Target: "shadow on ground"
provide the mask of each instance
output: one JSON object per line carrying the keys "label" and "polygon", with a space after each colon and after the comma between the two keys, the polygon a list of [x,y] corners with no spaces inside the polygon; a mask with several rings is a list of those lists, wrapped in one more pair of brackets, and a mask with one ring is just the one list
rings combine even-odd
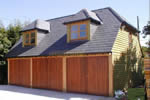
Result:
{"label": "shadow on ground", "polygon": [[39,89],[26,88],[17,86],[7,85],[0,85],[0,92],[6,91],[11,92],[26,94],[29,94],[35,96],[49,97],[57,100],[57,99],[61,100],[59,99],[64,100],[115,100],[114,98],[108,97],[99,96],[89,95],[84,94],[70,93],[66,93],[62,92],[54,91]]}

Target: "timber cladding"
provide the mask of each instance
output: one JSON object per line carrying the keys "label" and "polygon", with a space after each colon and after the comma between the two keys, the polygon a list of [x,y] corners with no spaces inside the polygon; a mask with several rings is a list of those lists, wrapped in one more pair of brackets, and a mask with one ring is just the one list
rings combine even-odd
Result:
{"label": "timber cladding", "polygon": [[145,58],[144,61],[144,68],[147,69],[149,68],[150,70],[150,58]]}
{"label": "timber cladding", "polygon": [[146,79],[150,79],[150,58],[145,58],[144,61],[144,67],[145,77]]}
{"label": "timber cladding", "polygon": [[109,95],[113,95],[109,93],[110,89],[109,90],[110,85],[109,80],[109,55],[104,55],[100,56],[96,55],[95,56],[91,56],[87,55],[89,56],[69,56],[49,57],[37,57],[17,58],[12,58],[8,59],[8,74],[9,84],[13,84],[18,85],[31,87],[36,88],[40,88],[56,90],[70,92],[74,92],[91,94],[108,96]]}
{"label": "timber cladding", "polygon": [[30,85],[30,59],[26,59],[22,58],[23,59],[11,59],[9,62],[9,66],[10,64],[9,69],[9,77],[8,75],[9,79],[9,83],[11,84],[18,85],[26,86],[29,87]]}
{"label": "timber cladding", "polygon": [[34,58],[32,59],[33,65],[32,63],[33,77],[32,75],[33,80],[32,83],[33,81],[32,87],[43,88],[58,90],[62,90],[62,58]]}
{"label": "timber cladding", "polygon": [[96,57],[79,57],[67,58],[67,91],[72,92],[88,93],[89,94],[103,95],[108,96],[109,92],[108,87],[109,89],[108,78],[108,57],[102,56],[104,57],[100,57],[98,56]]}

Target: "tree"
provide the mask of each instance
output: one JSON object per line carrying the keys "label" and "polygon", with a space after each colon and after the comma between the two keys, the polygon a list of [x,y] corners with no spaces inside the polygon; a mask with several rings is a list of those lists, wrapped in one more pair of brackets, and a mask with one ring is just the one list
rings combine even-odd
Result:
{"label": "tree", "polygon": [[21,35],[20,32],[22,28],[24,25],[25,24],[21,24],[20,21],[16,20],[15,20],[13,24],[12,23],[8,25],[9,26],[5,28],[1,21],[0,22],[0,65],[2,65],[6,64],[6,61],[5,56],[8,52],[11,47],[18,41]]}
{"label": "tree", "polygon": [[7,33],[4,27],[0,27],[0,65],[6,64],[5,63],[5,57],[4,57],[8,52],[8,51],[11,46],[11,41],[8,39],[7,34]]}
{"label": "tree", "polygon": [[[143,34],[144,34],[144,38],[147,38],[145,37],[150,36],[150,24],[149,24],[145,26],[144,26],[142,35]],[[147,44],[150,49],[150,39],[149,39],[146,44]]]}
{"label": "tree", "polygon": [[14,24],[10,24],[7,29],[7,34],[8,38],[11,42],[12,46],[18,41],[21,35],[19,32],[21,31],[22,27],[23,26],[19,23],[16,24],[12,25]]}
{"label": "tree", "polygon": [[148,35],[150,35],[150,25],[146,25],[148,26],[144,26],[143,33],[145,36],[144,37],[146,37]]}
{"label": "tree", "polygon": [[0,20],[0,84],[7,84],[7,64],[5,56],[8,52],[11,47],[17,42],[21,35],[19,32],[20,32],[23,26],[23,24],[22,24],[18,21],[14,22],[13,24],[9,24],[7,28],[6,29]]}

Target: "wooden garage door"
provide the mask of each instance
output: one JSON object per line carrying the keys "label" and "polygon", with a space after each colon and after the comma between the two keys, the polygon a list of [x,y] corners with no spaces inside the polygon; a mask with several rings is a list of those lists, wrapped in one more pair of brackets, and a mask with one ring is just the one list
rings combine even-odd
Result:
{"label": "wooden garage door", "polygon": [[48,83],[48,77],[47,72],[48,74],[48,68],[47,63],[48,65],[47,58],[33,58],[32,61],[32,87],[41,88],[47,88],[48,86],[47,87]]}
{"label": "wooden garage door", "polygon": [[32,86],[35,87],[40,88],[44,88],[58,90],[62,90],[62,58],[52,58],[48,57],[50,58],[33,58],[32,63],[33,61],[32,67],[33,67],[32,71],[33,70]]}
{"label": "wooden garage door", "polygon": [[77,92],[84,93],[88,90],[85,89],[87,89],[87,85],[86,81],[87,83],[87,77],[86,79],[87,75],[86,71],[87,72],[86,70],[88,69],[86,68],[87,66],[87,58],[83,57],[82,58],[80,57],[75,57],[71,58],[67,58],[67,91],[70,92]]}
{"label": "wooden garage door", "polygon": [[99,95],[103,95],[108,96],[108,88],[109,90],[108,83],[108,57],[102,56],[96,56],[94,57],[75,57],[67,58],[67,91],[72,92],[77,92],[93,94]]}
{"label": "wooden garage door", "polygon": [[9,83],[12,84],[16,85],[20,85],[29,87],[30,85],[30,59],[21,58],[19,59],[10,59],[9,62],[9,66],[10,64],[9,69],[9,79],[10,79]]}
{"label": "wooden garage door", "polygon": [[88,85],[88,90],[87,92],[91,94],[101,95],[108,96],[109,83],[108,78],[108,57],[106,56],[103,56],[99,57],[88,57],[88,83],[87,81]]}
{"label": "wooden garage door", "polygon": [[63,86],[62,88],[63,84],[61,83],[63,83],[62,76],[63,75],[62,68],[62,58],[48,58],[48,88],[51,89],[58,90],[62,90]]}

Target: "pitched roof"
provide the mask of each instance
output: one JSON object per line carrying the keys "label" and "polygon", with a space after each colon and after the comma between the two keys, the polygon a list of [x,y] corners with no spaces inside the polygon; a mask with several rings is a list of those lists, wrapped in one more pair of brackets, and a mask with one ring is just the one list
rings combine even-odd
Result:
{"label": "pitched roof", "polygon": [[68,23],[69,23],[81,20],[90,19],[95,21],[99,23],[102,23],[101,19],[97,17],[99,16],[95,15],[97,14],[93,12],[86,9],[82,9],[82,10],[78,12],[78,13],[73,15],[71,19],[64,22],[65,24]]}
{"label": "pitched roof", "polygon": [[50,23],[51,31],[47,34],[45,34],[45,36],[40,43],[36,46],[26,47],[22,47],[22,38],[14,45],[10,51],[6,56],[9,57],[13,57],[32,56],[42,56],[55,55],[79,53],[98,53],[111,52],[113,45],[120,27],[123,22],[127,22],[121,18],[115,11],[108,7],[109,8],[106,8],[95,10],[92,11],[92,15],[90,12],[89,16],[91,16],[97,20],[98,19],[94,17],[96,16],[104,23],[99,25],[92,37],[89,41],[83,41],[72,43],[67,43],[67,34],[66,25],[62,24],[65,22],[68,22],[73,19],[84,18],[84,13],[80,12],[76,14],[79,16],[73,15],[62,17],[48,20],[46,21]]}
{"label": "pitched roof", "polygon": [[50,23],[39,19],[38,19],[34,21],[30,24],[24,27],[21,31],[25,31],[35,29],[43,30],[49,32],[50,32]]}

